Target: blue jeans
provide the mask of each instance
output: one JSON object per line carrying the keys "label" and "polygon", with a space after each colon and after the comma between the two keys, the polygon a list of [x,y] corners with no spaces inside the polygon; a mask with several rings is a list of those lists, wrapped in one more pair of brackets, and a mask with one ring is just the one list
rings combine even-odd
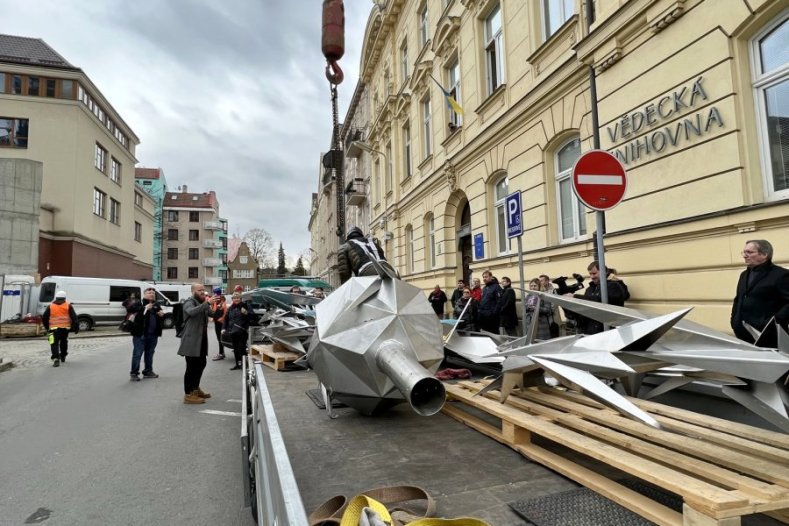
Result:
{"label": "blue jeans", "polygon": [[156,335],[150,336],[132,336],[133,348],[133,352],[130,375],[135,375],[139,374],[140,359],[144,356],[144,365],[143,374],[149,373],[153,373],[153,357],[158,340]]}

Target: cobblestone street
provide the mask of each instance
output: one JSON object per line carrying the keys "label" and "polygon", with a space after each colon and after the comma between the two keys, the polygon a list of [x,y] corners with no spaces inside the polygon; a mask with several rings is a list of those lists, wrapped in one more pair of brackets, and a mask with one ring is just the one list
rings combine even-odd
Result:
{"label": "cobblestone street", "polygon": [[[35,338],[26,338],[18,339],[8,338],[0,339],[0,356],[4,363],[13,362],[15,368],[29,368],[44,365],[50,365],[50,350],[45,335]],[[119,335],[114,331],[104,331],[98,330],[81,335],[69,335],[69,355],[78,355],[83,356],[106,351],[120,346],[130,348],[131,344],[128,335]]]}

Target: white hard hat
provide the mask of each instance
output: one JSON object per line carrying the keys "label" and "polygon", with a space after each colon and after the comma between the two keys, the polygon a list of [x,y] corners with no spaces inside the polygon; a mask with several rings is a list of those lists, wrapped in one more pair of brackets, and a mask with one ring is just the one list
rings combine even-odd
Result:
{"label": "white hard hat", "polygon": [[66,292],[62,290],[56,292],[55,297],[57,299],[65,299],[66,297]]}

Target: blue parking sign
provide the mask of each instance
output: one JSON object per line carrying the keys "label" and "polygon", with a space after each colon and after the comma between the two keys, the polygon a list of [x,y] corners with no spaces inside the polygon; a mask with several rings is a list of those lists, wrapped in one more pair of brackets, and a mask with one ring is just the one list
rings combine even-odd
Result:
{"label": "blue parking sign", "polygon": [[507,235],[508,238],[520,237],[523,233],[522,211],[521,204],[521,193],[518,191],[507,196],[505,202],[505,212]]}

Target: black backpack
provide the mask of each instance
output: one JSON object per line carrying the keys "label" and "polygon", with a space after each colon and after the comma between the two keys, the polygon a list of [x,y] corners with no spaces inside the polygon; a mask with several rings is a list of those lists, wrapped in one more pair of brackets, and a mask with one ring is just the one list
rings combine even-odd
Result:
{"label": "black backpack", "polygon": [[184,328],[183,303],[180,302],[173,305],[173,319],[176,336],[180,338],[182,336]]}

